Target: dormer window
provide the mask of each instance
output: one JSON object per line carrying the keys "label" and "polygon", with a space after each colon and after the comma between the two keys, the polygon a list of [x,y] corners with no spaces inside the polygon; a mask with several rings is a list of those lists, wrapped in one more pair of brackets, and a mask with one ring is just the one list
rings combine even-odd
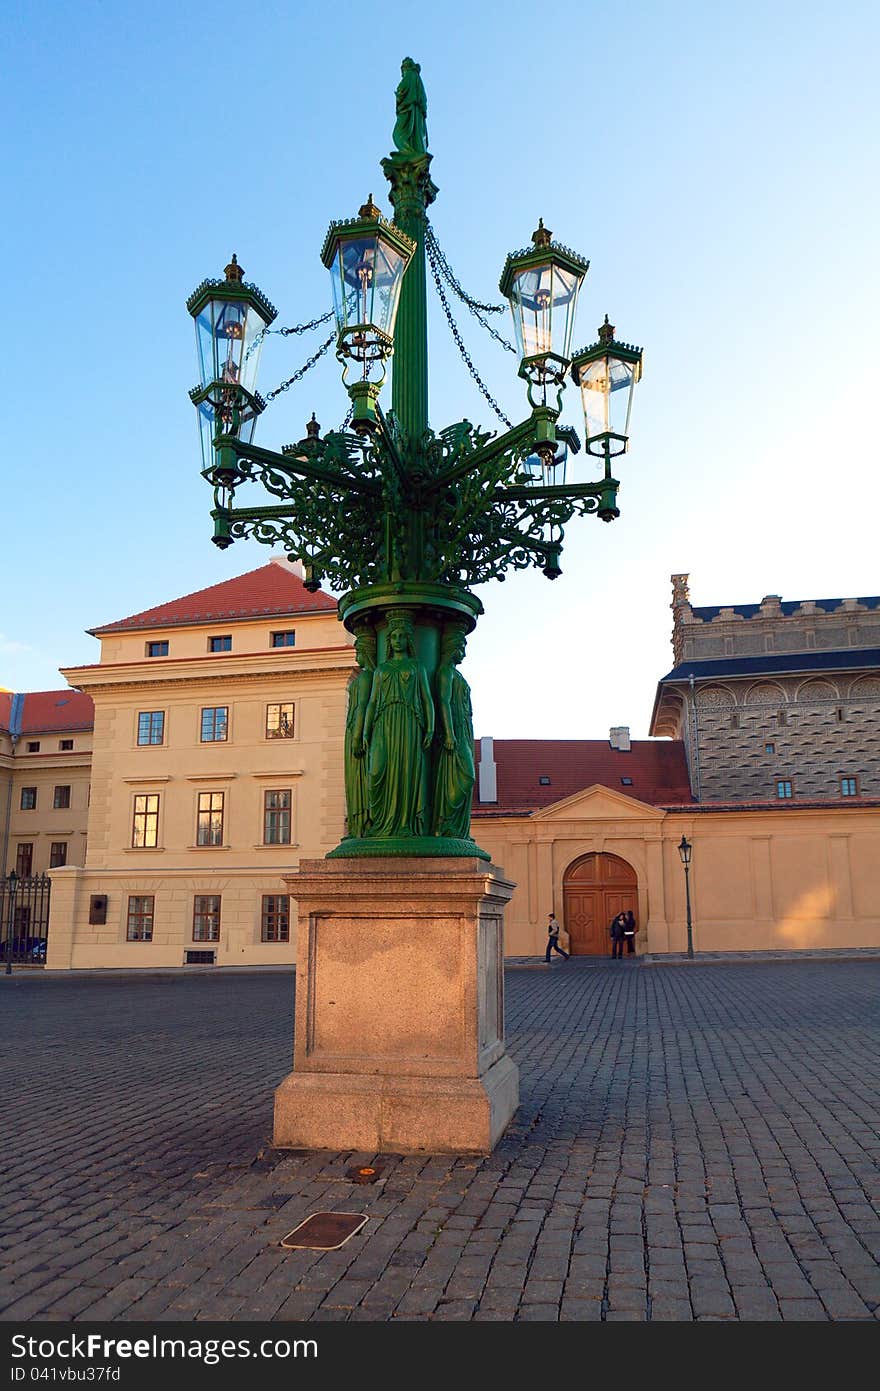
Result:
{"label": "dormer window", "polygon": [[551,786],[551,778],[548,776],[539,776],[538,783],[542,786]]}

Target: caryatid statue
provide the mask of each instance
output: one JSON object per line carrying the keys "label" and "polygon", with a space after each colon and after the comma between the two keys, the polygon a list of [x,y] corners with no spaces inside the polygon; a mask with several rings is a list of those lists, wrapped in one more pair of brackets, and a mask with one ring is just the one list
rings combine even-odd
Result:
{"label": "caryatid statue", "polygon": [[356,633],[354,646],[359,668],[351,679],[348,689],[348,706],[345,732],[344,753],[345,787],[347,811],[347,833],[349,837],[362,838],[367,834],[369,823],[369,803],[367,769],[364,741],[364,725],[376,661],[377,642],[374,630],[365,626]]}
{"label": "caryatid statue", "polygon": [[436,835],[466,840],[470,835],[471,802],[475,777],[472,711],[469,685],[456,668],[465,655],[466,631],[463,625],[451,624],[446,627],[441,640],[440,662],[436,674],[436,685],[441,744],[436,764],[432,832]]}
{"label": "caryatid statue", "polygon": [[434,706],[425,666],[415,657],[414,627],[409,610],[393,609],[388,612],[387,657],[374,671],[364,723],[363,746],[368,762],[369,837],[385,839],[420,837],[429,834],[429,752],[434,734]]}
{"label": "caryatid statue", "polygon": [[397,150],[405,154],[426,154],[428,141],[426,121],[427,105],[426,93],[420,75],[420,65],[408,57],[403,60],[401,67],[401,79],[396,90],[396,121],[393,132],[393,142]]}

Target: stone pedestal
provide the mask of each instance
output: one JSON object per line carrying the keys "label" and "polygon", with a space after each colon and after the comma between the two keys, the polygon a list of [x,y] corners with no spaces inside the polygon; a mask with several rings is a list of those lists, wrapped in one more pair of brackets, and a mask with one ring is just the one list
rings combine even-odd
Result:
{"label": "stone pedestal", "polygon": [[518,1106],[518,1069],[505,1051],[503,1000],[503,914],[514,888],[497,867],[475,858],[421,859],[399,858],[306,861],[284,881],[298,904],[297,969],[294,1068],[275,1093],[274,1144],[279,1147],[399,1152],[489,1153]]}

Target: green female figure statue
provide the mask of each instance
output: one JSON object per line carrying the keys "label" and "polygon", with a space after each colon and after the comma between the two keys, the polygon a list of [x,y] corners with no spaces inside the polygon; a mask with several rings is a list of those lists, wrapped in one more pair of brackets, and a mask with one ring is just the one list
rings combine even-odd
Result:
{"label": "green female figure statue", "polygon": [[443,634],[440,659],[436,677],[437,699],[442,739],[442,747],[437,760],[433,812],[433,834],[466,840],[470,835],[471,801],[475,777],[472,712],[469,686],[456,668],[465,655],[465,629],[451,624]]}
{"label": "green female figure statue", "polygon": [[366,758],[364,754],[364,722],[372,685],[373,674],[376,664],[376,635],[371,628],[363,628],[356,634],[354,647],[359,669],[352,677],[348,689],[348,706],[345,732],[344,753],[345,786],[347,810],[347,837],[361,838],[367,835],[369,823],[369,806]]}
{"label": "green female figure statue", "polygon": [[387,839],[420,837],[427,834],[428,804],[428,752],[434,735],[434,707],[425,667],[415,657],[413,623],[407,611],[389,611],[387,639],[389,655],[375,670],[364,722],[363,746],[368,758],[369,838]]}
{"label": "green female figure statue", "polygon": [[396,90],[396,121],[393,133],[393,143],[397,150],[405,154],[425,154],[427,150],[427,135],[426,120],[427,102],[426,93],[420,75],[420,65],[408,57],[403,60],[401,67],[401,79]]}

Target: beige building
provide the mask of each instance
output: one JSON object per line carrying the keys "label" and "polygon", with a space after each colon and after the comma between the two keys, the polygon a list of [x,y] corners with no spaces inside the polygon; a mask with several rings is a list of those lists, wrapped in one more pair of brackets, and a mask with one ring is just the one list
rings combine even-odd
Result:
{"label": "beige building", "polygon": [[43,874],[51,868],[84,864],[88,813],[93,717],[92,699],[69,689],[21,694],[0,691],[0,813],[2,828],[0,859],[3,878],[13,869],[20,879]]}
{"label": "beige building", "polygon": [[302,858],[322,856],[340,840],[344,822],[342,751],[347,683],[355,662],[351,640],[336,618],[336,602],[327,595],[307,592],[296,569],[280,558],[248,574],[91,631],[102,646],[97,663],[63,671],[69,682],[95,702],[87,851],[83,865],[53,871],[48,969],[174,965],[199,962],[246,964],[292,961],[291,907],[282,878]]}

